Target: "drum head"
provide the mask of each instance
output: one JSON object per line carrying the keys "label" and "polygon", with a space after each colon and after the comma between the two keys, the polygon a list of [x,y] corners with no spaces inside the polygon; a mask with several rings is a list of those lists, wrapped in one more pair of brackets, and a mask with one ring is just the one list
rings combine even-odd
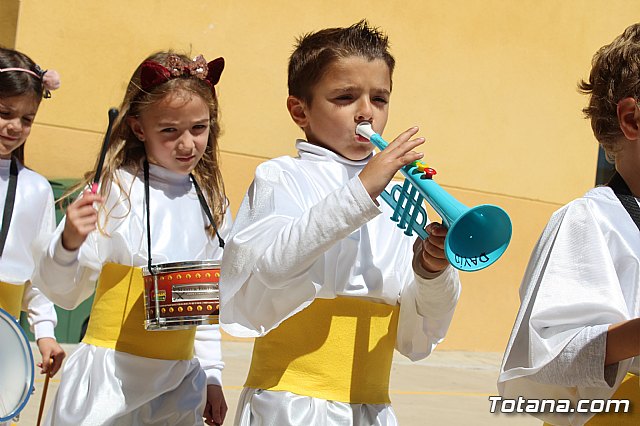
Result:
{"label": "drum head", "polygon": [[25,333],[14,318],[4,310],[0,309],[0,357],[0,422],[9,421],[19,414],[26,404],[32,392],[34,380],[34,362],[32,353]]}

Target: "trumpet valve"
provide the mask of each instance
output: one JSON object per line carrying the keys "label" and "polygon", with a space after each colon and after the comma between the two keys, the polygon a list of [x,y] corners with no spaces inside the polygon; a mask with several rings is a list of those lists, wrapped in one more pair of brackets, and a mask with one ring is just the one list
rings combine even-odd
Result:
{"label": "trumpet valve", "polygon": [[424,178],[428,179],[432,179],[433,176],[437,174],[436,170],[432,168],[427,167],[424,171]]}
{"label": "trumpet valve", "polygon": [[415,165],[418,171],[419,171],[423,174],[422,179],[432,179],[433,176],[437,173],[435,169],[429,167],[428,164],[424,163],[420,161],[416,161]]}

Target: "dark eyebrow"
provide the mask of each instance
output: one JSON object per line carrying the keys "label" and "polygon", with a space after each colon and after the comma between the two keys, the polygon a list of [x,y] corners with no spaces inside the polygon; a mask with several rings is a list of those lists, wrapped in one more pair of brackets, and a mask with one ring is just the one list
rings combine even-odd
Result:
{"label": "dark eyebrow", "polygon": [[381,88],[379,89],[375,89],[371,91],[374,93],[380,95],[390,96],[391,93],[390,90],[389,90],[385,88]]}
{"label": "dark eyebrow", "polygon": [[331,94],[339,95],[340,94],[349,93],[355,90],[359,90],[357,88],[357,86],[344,86],[346,87],[342,87],[331,90]]}

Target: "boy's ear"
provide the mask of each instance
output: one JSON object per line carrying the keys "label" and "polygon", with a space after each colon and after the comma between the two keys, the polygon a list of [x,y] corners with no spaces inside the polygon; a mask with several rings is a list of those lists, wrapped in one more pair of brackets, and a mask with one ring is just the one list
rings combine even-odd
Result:
{"label": "boy's ear", "polygon": [[129,126],[134,134],[140,141],[144,141],[144,132],[139,120],[135,117],[128,117],[126,120]]}
{"label": "boy's ear", "polygon": [[302,128],[306,127],[308,120],[306,112],[307,108],[305,102],[296,97],[292,96],[288,96],[287,101],[287,108],[293,120],[298,126]]}
{"label": "boy's ear", "polygon": [[631,97],[627,97],[620,100],[617,105],[617,115],[619,124],[622,132],[627,139],[633,141],[640,140],[640,112],[638,109],[636,100]]}

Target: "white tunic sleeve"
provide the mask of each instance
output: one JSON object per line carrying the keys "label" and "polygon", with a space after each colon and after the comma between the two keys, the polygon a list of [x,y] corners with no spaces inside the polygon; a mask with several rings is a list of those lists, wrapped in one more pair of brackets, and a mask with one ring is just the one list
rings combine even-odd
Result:
{"label": "white tunic sleeve", "polygon": [[324,252],[338,241],[346,237],[380,212],[356,176],[313,206],[306,205],[305,189],[286,173],[268,162],[260,166],[239,211],[230,240],[225,250],[221,271],[221,322],[223,329],[234,335],[252,337],[263,335],[311,303],[320,289],[321,283],[316,283],[306,274],[315,261],[319,261]]}
{"label": "white tunic sleeve", "polygon": [[[197,328],[195,337],[194,350],[195,356],[199,361],[207,377],[207,385],[218,385],[222,386],[222,371],[225,365],[222,359],[221,336],[220,327],[218,323],[213,325],[204,325]],[[217,231],[225,242],[229,236],[233,221],[231,213],[227,208],[223,224]]]}
{"label": "white tunic sleeve", "polygon": [[[638,230],[609,189],[599,188],[594,192],[601,199],[596,203],[588,198],[576,200],[554,214],[533,252],[521,286],[522,304],[504,357],[498,384],[499,391],[504,398],[514,399],[520,396],[529,399],[566,399],[573,400],[610,398],[627,371],[632,360],[626,360],[618,364],[610,378],[611,369],[605,369],[606,331],[609,325],[638,316],[632,301],[637,299],[638,289],[639,254],[637,242],[629,245],[624,235],[637,235]],[[589,418],[577,414],[544,418],[559,424],[581,424]],[[535,414],[542,419],[544,414]]]}
{"label": "white tunic sleeve", "polygon": [[[54,330],[57,323],[57,315],[53,303],[46,298],[39,289],[35,288],[29,279],[25,284],[25,290],[23,298],[23,308],[27,313],[27,317],[31,330],[34,334],[36,341],[41,338],[55,338]],[[37,235],[42,236],[49,237],[55,229],[55,210],[53,193],[48,183],[43,195],[46,200],[38,228]]]}
{"label": "white tunic sleeve", "polygon": [[[458,272],[450,265],[439,274],[430,274],[419,265],[418,259],[414,256],[413,269],[425,275],[430,275],[428,279],[415,272],[413,278],[402,292],[400,315],[396,348],[402,354],[415,361],[427,357],[445,337],[452,320],[460,296],[461,288]],[[420,244],[417,240],[414,249]]]}
{"label": "white tunic sleeve", "polygon": [[[52,236],[39,238],[33,245],[33,249],[36,266],[33,281],[44,294],[58,305],[65,309],[70,310],[75,308],[92,295],[95,289],[95,284],[100,274],[105,257],[100,256],[98,248],[102,240],[102,245],[107,252],[109,246],[99,232],[91,232],[79,250],[69,251],[62,246],[61,237],[66,219],[66,215],[58,226]],[[118,188],[114,185],[107,204],[117,207],[120,203],[115,203],[118,192],[114,193]]]}
{"label": "white tunic sleeve", "polygon": [[38,289],[33,287],[31,282],[26,282],[25,287],[22,309],[27,312],[27,316],[31,331],[34,333],[36,341],[41,338],[55,338],[54,330],[57,323],[57,315],[54,306]]}

